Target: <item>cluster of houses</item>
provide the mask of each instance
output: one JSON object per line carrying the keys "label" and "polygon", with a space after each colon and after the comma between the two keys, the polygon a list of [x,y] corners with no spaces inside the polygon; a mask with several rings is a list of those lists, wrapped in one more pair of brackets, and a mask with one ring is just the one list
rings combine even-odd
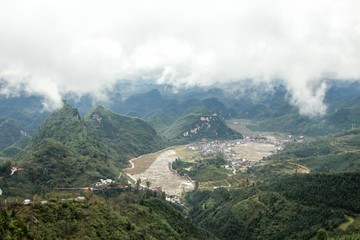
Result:
{"label": "cluster of houses", "polygon": [[186,150],[193,151],[199,151],[201,156],[204,157],[217,156],[215,155],[219,152],[223,152],[225,159],[229,161],[231,158],[235,157],[235,153],[233,149],[230,148],[237,144],[241,144],[240,140],[232,140],[226,141],[214,140],[216,141],[206,142],[199,142],[188,146]]}
{"label": "cluster of houses", "polygon": [[261,164],[261,159],[260,161],[252,160],[243,159],[239,161],[233,161],[235,160],[230,161],[230,162],[232,166],[233,167],[242,168],[253,167],[258,165]]}
{"label": "cluster of houses", "polygon": [[255,142],[269,144],[276,146],[278,151],[283,149],[285,144],[291,140],[278,140],[280,139],[261,137],[254,138],[246,137],[245,139],[229,140],[223,141],[217,140],[209,142],[198,142],[188,146],[186,150],[193,151],[199,151],[201,156],[204,157],[215,156],[219,152],[223,152],[225,159],[229,161],[234,160],[235,152],[232,148],[236,145],[243,144],[251,142]]}
{"label": "cluster of houses", "polygon": [[258,161],[245,159],[236,159],[236,154],[233,148],[234,146],[247,143],[254,142],[274,145],[278,151],[283,149],[285,144],[290,141],[285,139],[281,140],[280,139],[264,137],[261,134],[255,138],[247,137],[244,139],[229,140],[223,141],[217,140],[209,142],[205,141],[195,143],[188,146],[186,150],[193,151],[198,151],[201,157],[214,157],[218,152],[222,152],[226,160],[230,163],[228,167],[241,168],[253,167],[257,165],[261,164],[261,160]]}
{"label": "cluster of houses", "polygon": [[[75,198],[61,199],[60,198],[60,202],[73,201],[71,202],[85,201],[85,197],[81,196],[79,196]],[[22,201],[21,204],[26,205],[31,205],[32,203],[33,202],[29,199],[26,199]],[[5,200],[5,203],[9,202],[10,203],[18,203],[17,199],[11,199],[9,200]],[[45,200],[38,202],[42,205],[46,204],[49,202]]]}
{"label": "cluster of houses", "polygon": [[109,185],[113,183],[115,183],[115,181],[111,179],[100,179],[100,182],[96,182],[94,185],[94,187],[104,187]]}
{"label": "cluster of houses", "polygon": [[178,197],[173,197],[167,196],[169,197],[166,197],[167,202],[168,201],[176,204],[183,207],[184,205]]}

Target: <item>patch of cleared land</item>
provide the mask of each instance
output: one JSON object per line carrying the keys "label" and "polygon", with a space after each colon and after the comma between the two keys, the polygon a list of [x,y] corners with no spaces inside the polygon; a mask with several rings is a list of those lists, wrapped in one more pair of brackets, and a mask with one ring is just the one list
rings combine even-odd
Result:
{"label": "patch of cleared land", "polygon": [[226,125],[232,129],[243,134],[244,137],[259,137],[259,135],[266,136],[267,138],[271,138],[274,137],[278,139],[288,139],[288,135],[286,133],[270,132],[265,132],[253,131],[246,126],[258,126],[257,123],[251,120],[247,119],[230,119],[225,121]]}
{"label": "patch of cleared land", "polygon": [[127,169],[126,171],[134,180],[140,178],[142,181],[142,185],[144,185],[147,180],[151,183],[151,187],[160,187],[169,195],[173,195],[180,196],[183,191],[189,191],[194,188],[194,184],[190,181],[184,177],[179,176],[176,172],[170,169],[171,163],[176,160],[178,156],[174,150],[167,150],[158,153],[157,157],[153,160],[156,155],[147,156],[144,158],[141,157],[133,161],[134,165],[134,169]]}
{"label": "patch of cleared land", "polygon": [[125,172],[129,174],[139,174],[145,172],[152,164],[161,153],[163,151],[161,151],[154,153],[146,154],[134,159],[132,159],[129,161],[132,166],[130,168],[124,169]]}
{"label": "patch of cleared land", "polygon": [[251,142],[243,144],[237,145],[236,144],[233,148],[235,152],[236,156],[235,158],[239,159],[256,160],[260,160],[264,157],[266,157],[273,154],[277,147],[271,144],[252,142]]}
{"label": "patch of cleared land", "polygon": [[238,132],[239,132],[245,136],[254,136],[257,134],[246,127],[248,125],[256,125],[255,123],[250,120],[246,119],[231,119],[225,121],[226,125]]}
{"label": "patch of cleared land", "polygon": [[187,147],[190,145],[178,145],[180,146],[176,146],[174,150],[176,150],[175,151],[181,160],[182,159],[184,161],[190,161],[194,160],[192,158],[198,154],[199,154],[199,151],[191,151],[187,150]]}

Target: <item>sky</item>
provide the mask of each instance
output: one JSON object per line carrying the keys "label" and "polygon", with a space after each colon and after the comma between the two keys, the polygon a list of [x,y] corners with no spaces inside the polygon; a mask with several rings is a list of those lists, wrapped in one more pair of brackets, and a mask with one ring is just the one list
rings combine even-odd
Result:
{"label": "sky", "polygon": [[179,89],[194,86],[220,86],[224,84],[251,79],[258,82],[270,83],[275,79],[281,79],[291,94],[290,102],[299,107],[300,113],[311,116],[323,115],[327,110],[323,102],[325,91],[329,87],[323,79],[330,78],[360,80],[360,2],[356,0],[319,0],[315,1],[263,0],[242,1],[238,0],[217,1],[211,0],[183,1],[165,0],[124,1],[106,0],[102,1],[86,0],[71,1],[67,0],[57,1],[36,0],[28,1],[15,0],[9,1],[0,1],[0,78],[3,82],[0,93],[7,96],[15,96],[21,93],[44,96],[44,108],[53,109],[60,107],[62,97],[70,92],[80,95],[88,93],[101,100],[106,100],[106,89],[111,89],[118,79],[127,79],[135,81],[139,79],[152,79],[158,83],[170,84]]}

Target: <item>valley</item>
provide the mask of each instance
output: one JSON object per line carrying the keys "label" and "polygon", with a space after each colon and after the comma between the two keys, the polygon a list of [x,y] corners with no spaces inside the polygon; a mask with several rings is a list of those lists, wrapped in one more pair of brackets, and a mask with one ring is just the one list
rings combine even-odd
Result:
{"label": "valley", "polygon": [[[24,232],[34,231],[37,227],[34,216],[41,222],[39,226],[50,223],[37,213],[57,208],[63,210],[70,207],[81,213],[71,217],[78,220],[64,224],[66,229],[74,228],[77,234],[87,228],[85,222],[76,225],[87,208],[111,213],[121,226],[112,226],[105,215],[92,215],[88,221],[99,220],[116,235],[116,229],[121,229],[122,233],[142,239],[150,234],[153,239],[165,239],[169,236],[180,239],[217,239],[311,239],[322,229],[332,237],[357,234],[360,223],[358,199],[360,195],[358,183],[360,164],[360,131],[353,122],[350,129],[332,134],[327,134],[336,130],[330,123],[338,120],[339,114],[329,122],[326,117],[311,119],[300,115],[294,107],[278,98],[267,101],[269,96],[264,95],[263,102],[257,98],[253,103],[245,102],[246,96],[240,100],[220,94],[218,99],[212,96],[214,91],[185,95],[178,95],[173,99],[158,90],[131,96],[122,102],[118,99],[117,112],[97,104],[89,109],[83,106],[81,111],[64,101],[62,108],[53,112],[32,135],[24,133],[29,129],[18,120],[3,119],[0,128],[1,147],[0,157],[3,161],[0,170],[1,203],[7,204],[8,213],[0,210],[0,218],[11,218],[12,224],[25,223]],[[58,225],[58,220],[54,220],[50,229],[58,229],[55,235],[59,238],[70,238],[71,230],[64,235],[63,225]],[[100,227],[90,227],[89,236],[94,239],[94,231]],[[204,229],[204,234],[196,234],[198,226]],[[12,236],[11,230],[7,230],[7,235]],[[2,225],[3,229],[9,229],[8,225]],[[102,229],[102,235],[109,230]]]}
{"label": "valley", "polygon": [[71,239],[98,240],[360,240],[360,1],[265,1],[104,1],[16,1],[0,1],[0,190],[0,239],[39,240]]}
{"label": "valley", "polygon": [[[183,194],[194,189],[196,181],[186,174],[181,176],[172,168],[172,163],[177,160],[187,163],[195,163],[216,156],[219,152],[223,154],[225,162],[224,167],[227,171],[227,175],[236,175],[237,171],[244,171],[249,168],[267,164],[268,162],[262,160],[280,150],[288,140],[279,140],[274,137],[270,139],[264,138],[253,138],[247,137],[246,139],[228,140],[220,141],[220,140],[200,142],[185,145],[181,145],[168,148],[155,153],[146,154],[130,160],[131,167],[123,170],[135,183],[140,179],[143,187],[149,182],[152,189],[160,189],[170,196],[174,196],[179,197]],[[224,187],[231,187],[232,185],[226,180]],[[208,188],[209,186],[199,182],[201,188]],[[219,187],[214,185],[212,188]],[[187,170],[192,169],[189,166]]]}

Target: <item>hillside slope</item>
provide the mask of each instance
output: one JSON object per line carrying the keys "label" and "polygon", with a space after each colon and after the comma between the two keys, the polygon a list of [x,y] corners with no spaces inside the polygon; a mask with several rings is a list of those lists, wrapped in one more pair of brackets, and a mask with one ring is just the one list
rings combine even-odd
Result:
{"label": "hillside slope", "polygon": [[315,236],[319,229],[325,229],[335,236],[347,233],[337,230],[338,226],[347,221],[346,215],[357,216],[360,212],[359,198],[360,194],[360,189],[357,183],[360,181],[360,172],[355,173],[325,174],[300,174],[241,190],[237,189],[231,190],[220,188],[213,191],[203,191],[195,190],[187,195],[187,200],[193,207],[190,213],[190,218],[201,226],[214,234],[221,239],[309,239]]}
{"label": "hillside slope", "polygon": [[333,135],[329,135],[325,137],[319,137],[315,139],[301,143],[292,144],[283,151],[268,158],[272,161],[279,162],[279,163],[286,162],[301,164],[307,167],[312,171],[321,172],[332,172],[355,171],[360,170],[360,129],[355,129]]}
{"label": "hillside slope", "polygon": [[52,190],[57,187],[87,187],[91,186],[102,178],[116,178],[118,174],[111,164],[101,159],[92,158],[78,154],[74,149],[70,149],[54,139],[46,138],[36,147],[17,163],[20,168],[11,175],[10,166],[0,169],[0,173],[2,176],[0,183],[0,187],[2,190],[2,197],[8,197],[15,196],[28,197],[36,193],[39,194],[44,194]]}
{"label": "hillside slope", "polygon": [[39,128],[32,138],[28,147],[15,164],[23,170],[10,174],[10,169],[14,164],[5,163],[0,169],[0,174],[3,178],[0,183],[5,196],[28,196],[35,193],[51,191],[55,187],[89,187],[102,178],[117,179],[121,168],[126,166],[130,157],[158,150],[162,145],[161,139],[151,127],[144,121],[140,119],[122,116],[113,113],[100,106],[93,108],[84,120],[76,109],[65,103],[63,107],[52,114]]}
{"label": "hillside slope", "polygon": [[130,158],[151,152],[154,152],[161,149],[164,144],[162,140],[148,123],[141,119],[132,117],[125,116],[114,113],[99,105],[93,108],[85,115],[84,120],[87,128],[98,141],[105,145],[108,151],[108,155],[114,162],[120,166],[125,166]]}
{"label": "hillside slope", "polygon": [[[212,239],[207,232],[199,228],[183,215],[171,204],[161,199],[153,197],[140,200],[140,196],[125,192],[113,197],[109,200],[105,201],[98,197],[90,196],[86,197],[86,201],[77,201],[49,202],[45,204],[36,203],[32,205],[22,205],[9,206],[8,208],[0,207],[0,238],[3,239],[115,239],[129,239],[133,240],[148,239],[164,239],[183,240]],[[69,194],[58,195],[69,198]]]}
{"label": "hillside slope", "polygon": [[201,138],[226,140],[227,139],[239,139],[243,138],[242,134],[235,131],[226,126],[224,122],[220,120],[217,116],[206,116],[195,114],[189,114],[175,121],[162,135],[169,140],[181,142],[186,142],[200,140]]}
{"label": "hillside slope", "polygon": [[0,119],[0,149],[1,153],[0,154],[5,157],[13,157],[20,152],[22,152],[29,143],[31,138],[27,134],[21,127],[19,123],[15,120],[14,119],[2,118],[4,119]]}

